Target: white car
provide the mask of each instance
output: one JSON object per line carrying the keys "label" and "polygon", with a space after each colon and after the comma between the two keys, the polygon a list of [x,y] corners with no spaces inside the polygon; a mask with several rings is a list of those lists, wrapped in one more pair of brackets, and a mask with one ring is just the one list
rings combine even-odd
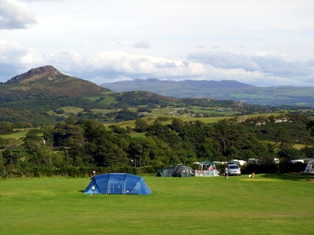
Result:
{"label": "white car", "polygon": [[235,164],[228,164],[228,171],[230,176],[233,175],[235,175],[240,176],[241,174],[241,169]]}
{"label": "white car", "polygon": [[303,163],[304,165],[304,160],[302,159],[297,159],[295,160],[291,160],[291,163],[294,164],[299,163]]}

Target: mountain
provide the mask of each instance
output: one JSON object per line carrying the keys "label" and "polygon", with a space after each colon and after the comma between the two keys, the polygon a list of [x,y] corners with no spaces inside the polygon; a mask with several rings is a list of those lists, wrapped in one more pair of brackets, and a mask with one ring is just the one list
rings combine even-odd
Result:
{"label": "mountain", "polygon": [[129,81],[123,81],[112,83],[107,83],[101,84],[101,86],[117,92],[136,90],[148,91],[167,96],[182,98],[190,97],[191,98],[209,98],[221,100],[234,100],[244,102],[248,104],[276,106],[288,105],[293,106],[303,106],[314,107],[314,87],[258,87],[234,81],[225,80],[219,81],[193,81],[189,80],[181,81],[175,81],[152,79],[143,80],[139,79]]}
{"label": "mountain", "polygon": [[13,92],[17,95],[34,94],[42,93],[47,94],[61,96],[61,95],[72,96],[93,96],[109,90],[98,86],[91,82],[77,78],[62,74],[56,69],[52,66],[49,65],[41,67],[32,69],[25,73],[16,76],[12,78],[2,85],[6,88],[7,92]]}
{"label": "mountain", "polygon": [[59,109],[61,107],[75,107],[83,109],[89,109],[103,107],[96,102],[91,101],[89,97],[99,97],[106,92],[110,92],[109,90],[98,86],[94,83],[77,78],[62,74],[51,65],[41,67],[32,69],[25,73],[16,76],[12,78],[5,83],[0,83],[0,121],[6,121],[15,123],[22,122],[29,122],[35,125],[40,125],[53,122],[59,117],[57,116],[48,115],[48,111]]}

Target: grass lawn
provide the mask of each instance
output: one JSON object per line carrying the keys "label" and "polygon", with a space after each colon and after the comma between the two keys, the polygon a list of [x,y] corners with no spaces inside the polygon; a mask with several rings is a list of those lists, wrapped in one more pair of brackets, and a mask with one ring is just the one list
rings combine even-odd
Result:
{"label": "grass lawn", "polygon": [[141,196],[129,195],[86,195],[81,192],[90,182],[90,178],[25,178],[0,180],[0,234],[313,234],[314,226],[313,220],[314,216],[314,176],[284,175],[257,175],[255,179],[250,179],[243,175],[239,177],[231,177],[227,180],[223,177],[209,178],[194,177],[188,178],[162,178],[151,176],[144,176],[146,182],[153,192],[152,195]]}

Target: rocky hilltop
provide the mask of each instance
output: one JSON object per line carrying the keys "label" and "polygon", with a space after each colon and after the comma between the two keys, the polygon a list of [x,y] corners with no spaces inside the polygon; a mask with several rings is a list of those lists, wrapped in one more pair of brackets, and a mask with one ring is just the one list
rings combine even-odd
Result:
{"label": "rocky hilltop", "polygon": [[54,80],[58,75],[62,75],[59,71],[52,66],[51,65],[47,65],[42,67],[34,68],[25,73],[16,76],[10,79],[8,82],[9,83],[19,82],[26,81],[30,80],[30,79],[35,77],[40,78],[44,77],[49,80]]}

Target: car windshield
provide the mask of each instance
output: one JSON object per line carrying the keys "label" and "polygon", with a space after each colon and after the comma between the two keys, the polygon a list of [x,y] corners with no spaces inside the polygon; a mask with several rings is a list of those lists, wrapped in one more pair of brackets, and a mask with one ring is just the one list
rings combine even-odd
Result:
{"label": "car windshield", "polygon": [[238,169],[238,167],[236,166],[229,166],[230,169]]}

